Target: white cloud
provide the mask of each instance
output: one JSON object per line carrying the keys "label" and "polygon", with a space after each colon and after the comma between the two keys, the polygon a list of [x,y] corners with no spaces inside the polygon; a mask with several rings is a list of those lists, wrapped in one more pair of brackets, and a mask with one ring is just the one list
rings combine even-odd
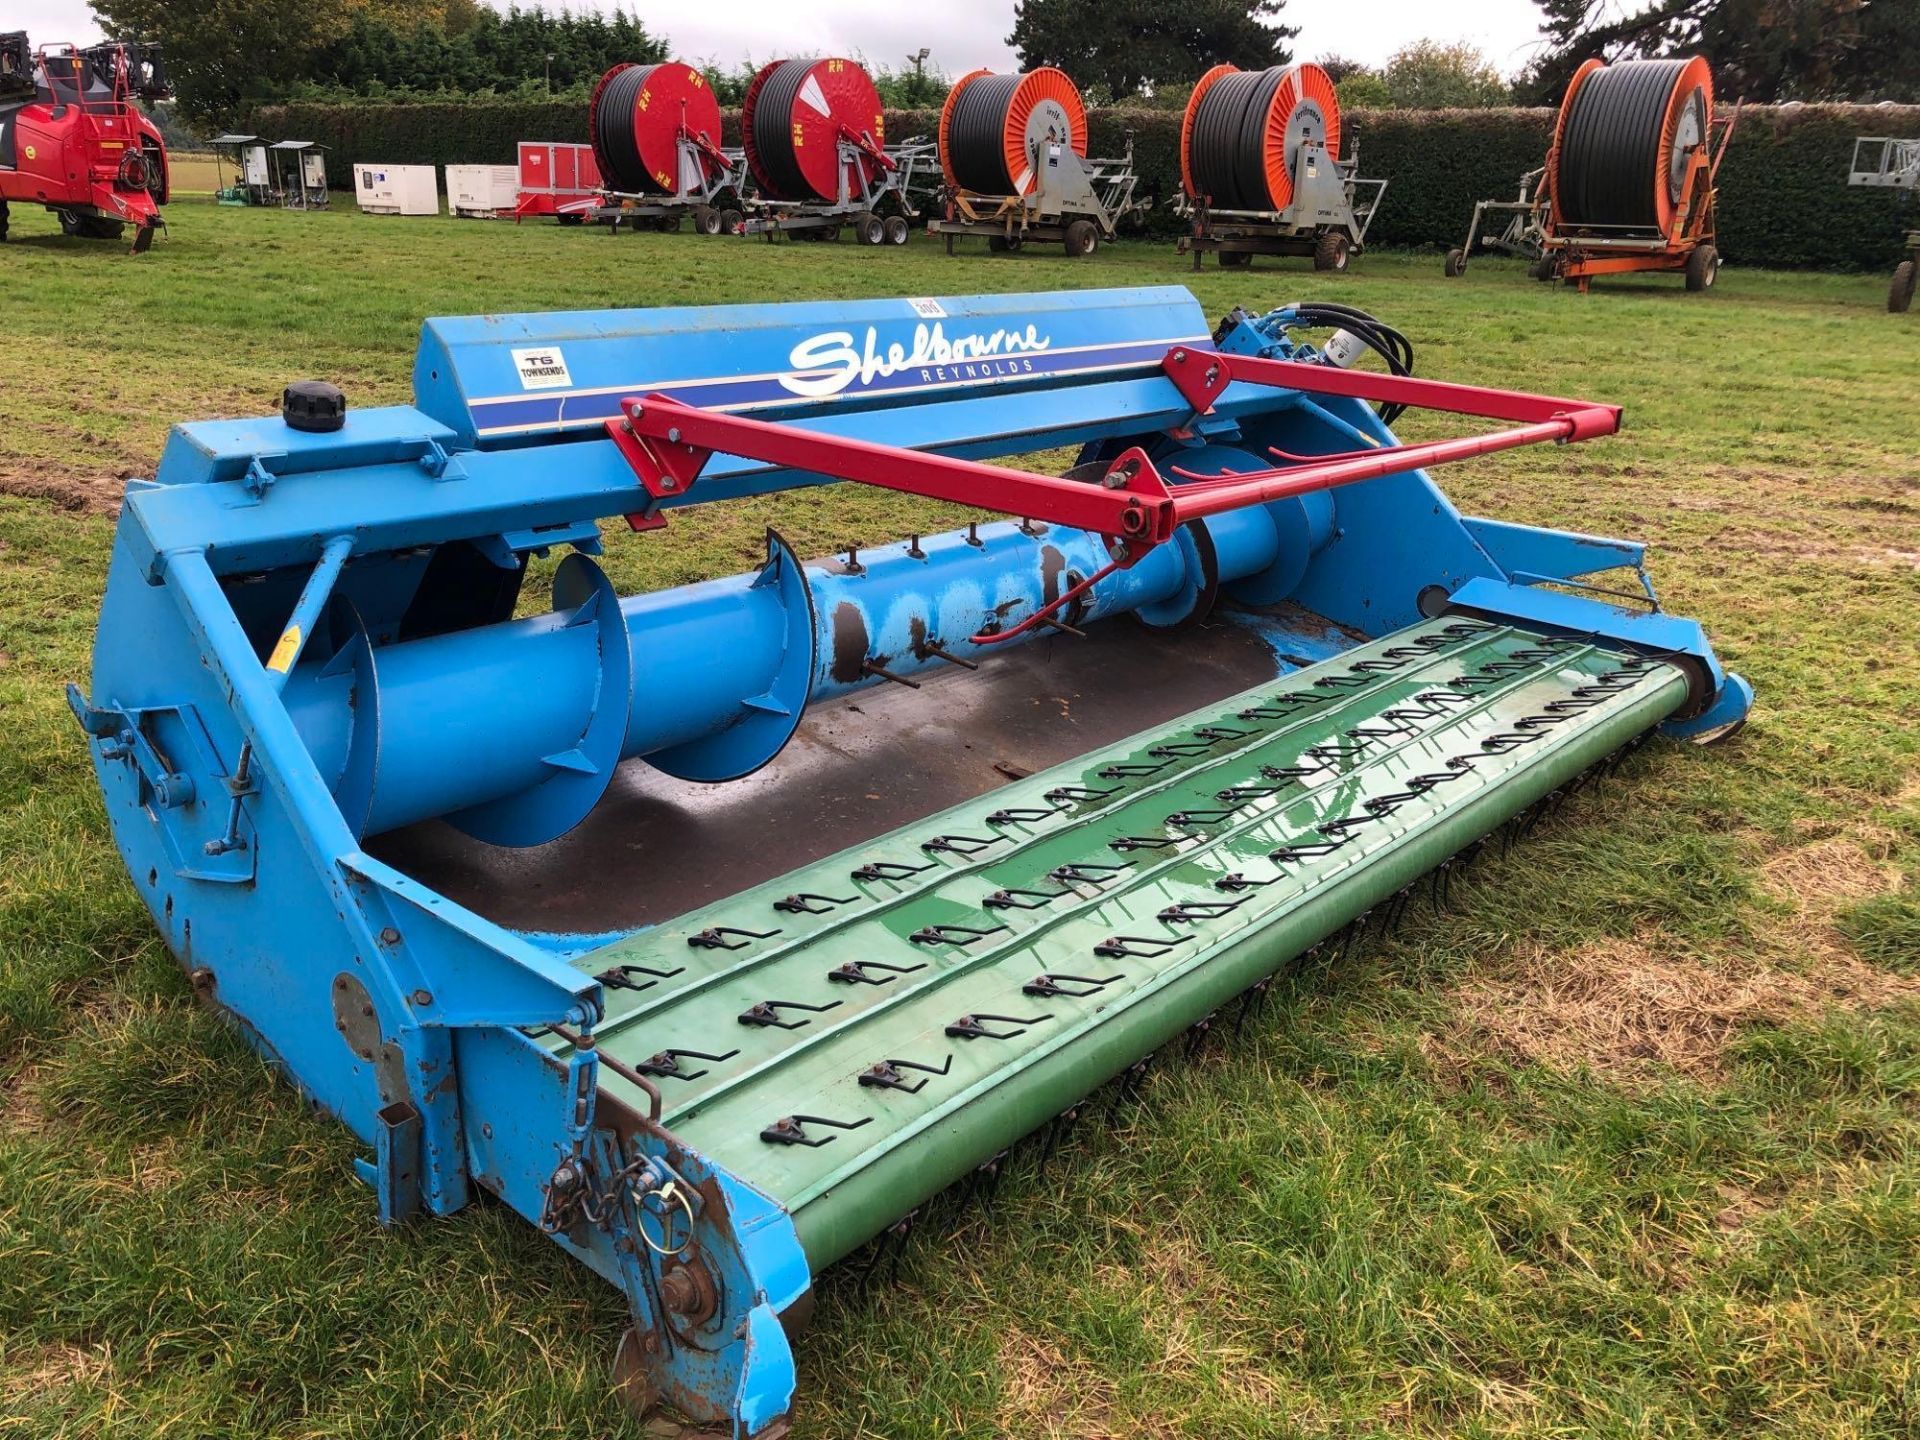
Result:
{"label": "white cloud", "polygon": [[[669,36],[681,57],[729,64],[749,56],[759,62],[794,53],[860,53],[876,64],[898,65],[923,46],[931,49],[933,63],[955,75],[980,66],[1006,70],[1014,61],[1003,40],[1013,25],[1009,0],[935,0],[922,10],[890,0],[733,0],[710,6],[711,18],[699,6],[640,0],[623,6],[654,31]],[[1284,19],[1301,30],[1294,47],[1305,59],[1332,52],[1376,64],[1407,41],[1425,36],[1444,41],[1465,39],[1481,47],[1503,71],[1515,72],[1525,64],[1537,39],[1538,11],[1532,0],[1478,0],[1437,13],[1429,0],[1289,0]],[[31,30],[36,43],[66,40],[87,44],[101,34],[86,0],[38,0]],[[618,0],[566,0],[568,9],[615,8]]]}

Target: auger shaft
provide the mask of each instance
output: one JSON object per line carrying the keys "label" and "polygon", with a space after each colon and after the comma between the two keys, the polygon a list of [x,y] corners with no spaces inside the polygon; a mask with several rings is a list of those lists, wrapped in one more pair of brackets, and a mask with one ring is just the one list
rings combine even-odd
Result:
{"label": "auger shaft", "polygon": [[[788,591],[747,574],[625,598],[620,603],[632,659],[632,695],[619,757],[656,756],[725,732],[749,717],[754,699],[770,694],[790,647],[808,643],[816,652],[808,698],[816,701],[951,664],[945,655],[980,656],[966,638],[986,626],[1016,623],[1107,562],[1100,536],[1067,528],[992,524],[857,553],[854,566],[813,564],[805,569],[811,615],[794,615]],[[377,666],[379,775],[365,832],[371,834],[485,804],[537,786],[576,746],[589,717],[603,701],[594,631],[556,613],[382,647]],[[296,668],[284,691],[289,711],[330,784],[346,769],[357,715],[352,673],[316,662]],[[1188,546],[1167,543],[1089,591],[1075,623],[1167,605],[1203,588],[1200,555]],[[1256,507],[1209,519],[1217,581],[1224,583],[1259,573],[1275,562],[1285,518]]]}

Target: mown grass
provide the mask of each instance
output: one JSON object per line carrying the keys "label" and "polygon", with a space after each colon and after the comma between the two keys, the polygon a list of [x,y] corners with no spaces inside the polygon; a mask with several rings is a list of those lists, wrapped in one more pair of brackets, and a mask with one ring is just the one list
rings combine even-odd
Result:
{"label": "mown grass", "polygon": [[[1622,281],[1583,301],[1491,262],[1448,284],[1433,258],[1376,255],[1337,283],[1294,268],[1198,279],[1207,311],[1337,295],[1406,329],[1427,374],[1621,401],[1626,434],[1579,449],[1519,453],[1448,477],[1470,510],[1647,539],[1669,605],[1700,618],[1761,693],[1754,724],[1718,751],[1659,746],[1454,890],[1455,907],[1287,986],[1240,1038],[1162,1065],[1139,1104],[1089,1124],[1044,1175],[1018,1160],[990,1211],[937,1210],[890,1282],[864,1293],[831,1278],[802,1350],[802,1436],[1912,1435],[1920,1432],[1920,901],[1920,477],[1912,396],[1913,323],[1881,312],[1882,279],[1728,271],[1711,297]],[[178,204],[173,236],[142,261],[53,235],[51,221],[16,211],[0,328],[0,1048],[0,1435],[578,1436],[624,1432],[606,1377],[619,1300],[497,1205],[383,1235],[350,1168],[354,1146],[193,1001],[121,873],[60,684],[83,674],[112,521],[86,508],[150,465],[173,419],[265,411],[288,377],[333,377],[359,405],[404,399],[419,319],[437,313],[1188,281],[1164,248],[1117,247],[1081,265],[1037,254],[1002,258],[567,233],[544,227],[242,212]],[[620,582],[655,585],[740,568],[773,518],[806,550],[894,536],[931,519],[897,497],[812,492],[617,544]]]}

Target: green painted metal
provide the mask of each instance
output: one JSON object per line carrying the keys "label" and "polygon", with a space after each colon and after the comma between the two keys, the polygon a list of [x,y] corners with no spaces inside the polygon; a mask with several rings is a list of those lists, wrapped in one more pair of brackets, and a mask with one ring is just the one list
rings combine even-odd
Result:
{"label": "green painted metal", "polygon": [[[1676,667],[1498,625],[1447,618],[1413,627],[991,794],[579,959],[608,982],[609,1013],[595,1032],[603,1054],[657,1074],[671,1130],[790,1209],[813,1268],[829,1264],[1222,1005],[1654,726],[1684,702],[1687,682]],[[903,1089],[872,1085],[871,1067],[888,1060],[932,1068],[895,1067]],[[643,1097],[603,1066],[602,1088],[632,1105]],[[968,1038],[948,1029],[966,1016],[991,1034]],[[1026,989],[1047,975],[1055,994]]]}

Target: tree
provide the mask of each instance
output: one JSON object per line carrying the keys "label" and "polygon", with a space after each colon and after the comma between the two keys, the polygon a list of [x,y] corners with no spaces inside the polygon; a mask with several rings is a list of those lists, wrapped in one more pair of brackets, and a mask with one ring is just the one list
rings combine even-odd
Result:
{"label": "tree", "polygon": [[1391,56],[1381,75],[1389,107],[1402,109],[1478,108],[1508,104],[1511,98],[1509,87],[1499,72],[1481,51],[1466,42],[1448,44],[1422,39],[1402,47]]}
{"label": "tree", "polygon": [[665,45],[625,12],[569,14],[511,7],[503,13],[475,0],[349,0],[345,4],[314,6],[303,0],[93,0],[108,35],[157,40],[163,45],[183,117],[217,124],[236,119],[243,106],[297,95],[402,97],[426,94],[533,94],[582,89],[617,61],[657,62],[667,58]]}
{"label": "tree", "polygon": [[1285,63],[1292,57],[1287,43],[1298,31],[1277,23],[1285,0],[1036,0],[1018,0],[1014,28],[1005,42],[1017,51],[1022,67],[1057,66],[1070,75],[1094,100],[1111,103],[1133,99],[1161,85],[1194,81],[1211,65],[1226,62],[1251,70]]}
{"label": "tree", "polygon": [[1610,0],[1540,0],[1545,50],[1518,86],[1526,100],[1556,103],[1574,70],[1588,58],[1621,59],[1703,54],[1714,69],[1718,93],[1762,103],[1792,100],[1920,100],[1920,5],[1913,0],[1657,0],[1650,5]]}
{"label": "tree", "polygon": [[1326,53],[1316,58],[1313,63],[1318,65],[1336,85],[1353,76],[1375,72],[1364,62],[1334,53]]}
{"label": "tree", "polygon": [[235,111],[242,99],[299,80],[310,51],[347,33],[351,19],[338,7],[312,5],[306,0],[94,0],[93,10],[108,38],[159,41],[182,115],[191,120],[217,122]]}
{"label": "tree", "polygon": [[1377,70],[1361,68],[1349,72],[1334,85],[1338,103],[1343,111],[1394,108],[1392,93],[1383,75]]}
{"label": "tree", "polygon": [[939,108],[952,84],[951,78],[936,64],[929,64],[931,51],[924,47],[915,54],[905,57],[905,65],[898,67],[887,65],[869,67],[883,102],[891,109]]}

